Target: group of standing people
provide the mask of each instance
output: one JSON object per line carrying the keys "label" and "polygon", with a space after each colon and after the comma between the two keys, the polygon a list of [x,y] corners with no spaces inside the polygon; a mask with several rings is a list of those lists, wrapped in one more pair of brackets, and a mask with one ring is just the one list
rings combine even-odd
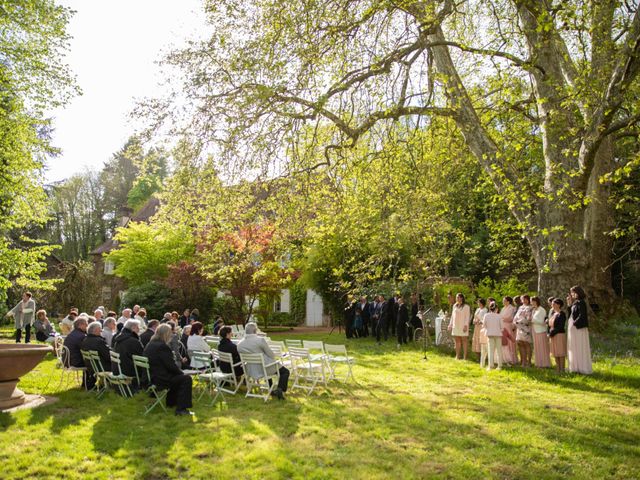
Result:
{"label": "group of standing people", "polygon": [[345,333],[347,338],[362,338],[370,336],[375,336],[377,342],[381,343],[382,339],[386,340],[390,337],[397,337],[398,346],[408,343],[414,329],[423,326],[418,315],[420,308],[418,295],[412,293],[409,306],[407,305],[405,299],[399,292],[387,299],[382,295],[376,295],[371,303],[364,295],[356,301],[348,301],[345,307],[344,312]]}
{"label": "group of standing people", "polygon": [[519,364],[525,368],[534,365],[539,368],[551,368],[550,356],[554,356],[557,372],[565,372],[565,358],[568,357],[569,371],[586,374],[592,374],[592,366],[588,327],[588,319],[586,295],[582,287],[574,286],[567,297],[566,302],[559,298],[551,297],[547,300],[549,310],[544,309],[540,298],[536,296],[522,295],[514,299],[506,295],[502,300],[502,308],[499,308],[495,298],[477,299],[477,307],[472,316],[470,307],[465,301],[464,294],[458,293],[452,309],[449,330],[455,340],[456,359],[467,359],[468,350],[468,338],[473,325],[472,350],[480,355],[480,363],[483,367],[488,362],[487,370],[497,365],[500,369],[503,363],[510,365]]}

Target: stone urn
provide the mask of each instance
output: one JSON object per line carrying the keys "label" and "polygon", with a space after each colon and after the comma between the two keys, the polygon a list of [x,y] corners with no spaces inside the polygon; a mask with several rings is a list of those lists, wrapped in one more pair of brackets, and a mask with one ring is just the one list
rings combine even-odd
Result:
{"label": "stone urn", "polygon": [[25,393],[16,387],[20,378],[32,370],[44,357],[49,352],[53,350],[51,346],[38,344],[0,344],[0,410],[11,408],[25,403]]}

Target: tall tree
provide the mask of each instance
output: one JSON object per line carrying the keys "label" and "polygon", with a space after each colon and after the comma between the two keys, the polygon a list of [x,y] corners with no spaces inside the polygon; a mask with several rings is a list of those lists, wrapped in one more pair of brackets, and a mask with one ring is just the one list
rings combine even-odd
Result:
{"label": "tall tree", "polygon": [[295,0],[291,2],[226,0],[204,2],[213,30],[210,39],[170,56],[169,62],[183,67],[187,79],[185,90],[194,107],[180,130],[192,132],[202,142],[223,144],[228,157],[220,156],[224,163],[242,159],[244,171],[287,172],[307,124],[334,126],[325,150],[327,164],[339,161],[338,149],[369,138],[374,149],[378,138],[398,125],[428,121],[435,115],[454,119],[468,146],[525,234],[537,266],[539,290],[542,295],[563,293],[573,283],[583,283],[593,300],[606,304],[611,297],[611,207],[607,199],[609,186],[599,179],[614,168],[618,132],[635,128],[639,119],[637,77],[640,65],[640,15],[637,2],[602,0],[554,2],[550,0],[424,1],[332,0],[325,2]]}
{"label": "tall tree", "polygon": [[46,269],[45,258],[53,249],[30,237],[30,233],[46,222],[48,214],[47,198],[42,186],[42,172],[46,160],[58,152],[50,143],[50,123],[43,113],[48,109],[62,105],[71,96],[79,92],[63,60],[63,56],[68,47],[68,36],[65,30],[72,11],[59,6],[50,0],[0,1],[0,123],[0,296],[4,296],[8,286],[51,288],[51,281],[41,280],[39,275]]}

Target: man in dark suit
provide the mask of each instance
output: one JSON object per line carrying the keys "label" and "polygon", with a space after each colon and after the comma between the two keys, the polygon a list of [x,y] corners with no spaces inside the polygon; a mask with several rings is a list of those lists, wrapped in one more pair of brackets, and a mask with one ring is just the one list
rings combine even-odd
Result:
{"label": "man in dark suit", "polygon": [[159,321],[154,319],[148,322],[147,329],[140,336],[140,341],[144,348],[148,344],[151,338],[155,332],[159,324]]}
{"label": "man in dark suit", "polygon": [[383,296],[379,294],[378,298],[378,302],[376,310],[377,319],[377,323],[375,329],[376,341],[381,345],[381,337],[384,335],[385,342],[387,340],[388,336],[387,315],[388,317],[388,302],[386,302]]}
{"label": "man in dark suit", "polygon": [[[81,352],[81,346],[82,342],[86,336],[86,332],[88,324],[87,317],[81,316],[75,319],[73,323],[73,329],[67,336],[64,341],[64,346],[68,348],[69,354],[68,365],[74,367],[85,367]],[[64,362],[68,362],[66,358]]]}
{"label": "man in dark suit", "polygon": [[409,319],[409,313],[403,297],[399,296],[397,300],[398,305],[398,309],[396,329],[397,333],[398,341],[398,348],[403,344],[407,344],[407,323]]}
{"label": "man in dark suit", "polygon": [[[101,335],[101,324],[97,321],[88,325],[86,337],[82,341],[81,346],[81,350],[86,351],[96,351],[100,357],[100,361],[104,371],[111,371],[110,351],[105,340]],[[96,382],[95,372],[92,370],[91,365],[87,365],[87,388],[92,389]]]}
{"label": "man in dark suit", "polygon": [[[139,322],[135,319],[131,319],[126,321],[121,332],[114,340],[113,350],[120,355],[121,369],[124,375],[135,378],[135,370],[133,362],[132,355],[142,355],[143,351],[143,347],[140,342],[138,334],[140,326]],[[115,375],[120,372],[114,371]]]}

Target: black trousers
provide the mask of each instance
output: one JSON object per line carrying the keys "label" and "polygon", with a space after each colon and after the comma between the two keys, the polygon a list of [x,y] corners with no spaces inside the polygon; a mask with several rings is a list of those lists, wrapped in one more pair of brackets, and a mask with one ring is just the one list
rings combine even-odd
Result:
{"label": "black trousers", "polygon": [[[30,343],[31,331],[31,326],[32,325],[28,324],[24,327],[25,333],[25,343]],[[16,343],[20,343],[22,334],[22,329],[16,329],[15,337],[16,341]]]}
{"label": "black trousers", "polygon": [[394,336],[396,335],[396,328],[397,320],[394,316],[389,323],[390,323],[391,331],[391,335]]}
{"label": "black trousers", "polygon": [[[278,384],[277,388],[279,388],[282,392],[286,392],[288,388],[288,382],[290,374],[289,370],[286,367],[282,366],[279,369],[279,375],[280,375]],[[269,380],[269,385],[271,385],[271,380]]]}
{"label": "black trousers", "polygon": [[396,327],[398,342],[398,344],[407,344],[407,327],[405,323],[401,321],[398,321]]}
{"label": "black trousers", "polygon": [[176,409],[186,409],[192,407],[192,378],[187,375],[177,375],[171,379],[166,400],[167,407],[176,407]]}
{"label": "black trousers", "polygon": [[375,328],[376,342],[380,342],[382,336],[384,335],[385,342],[388,338],[388,326],[386,323],[385,319],[382,318],[378,320],[376,326],[375,324]]}

